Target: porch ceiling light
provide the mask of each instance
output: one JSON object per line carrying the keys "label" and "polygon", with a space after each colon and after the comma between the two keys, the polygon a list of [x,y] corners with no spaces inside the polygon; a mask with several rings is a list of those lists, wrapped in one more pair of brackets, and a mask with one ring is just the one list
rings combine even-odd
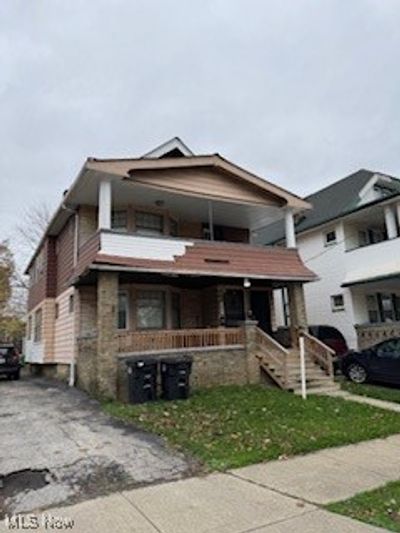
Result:
{"label": "porch ceiling light", "polygon": [[244,278],[243,284],[244,288],[250,288],[251,286],[251,282],[248,278]]}

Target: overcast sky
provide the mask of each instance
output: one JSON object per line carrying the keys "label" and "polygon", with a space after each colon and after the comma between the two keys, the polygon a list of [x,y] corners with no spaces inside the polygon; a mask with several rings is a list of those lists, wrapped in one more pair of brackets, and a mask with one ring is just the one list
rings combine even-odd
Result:
{"label": "overcast sky", "polygon": [[309,193],[363,166],[400,176],[400,0],[202,0],[180,1],[156,0],[0,0],[0,239],[11,236],[24,205],[45,201],[55,208],[87,156],[137,156],[177,134],[197,153],[216,152],[301,195]]}

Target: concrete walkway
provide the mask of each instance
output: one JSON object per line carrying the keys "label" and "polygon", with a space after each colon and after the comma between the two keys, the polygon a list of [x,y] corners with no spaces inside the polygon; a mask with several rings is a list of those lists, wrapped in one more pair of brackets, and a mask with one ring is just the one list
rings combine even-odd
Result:
{"label": "concrete walkway", "polygon": [[353,401],[359,403],[367,404],[376,407],[393,411],[400,412],[400,404],[398,403],[382,400],[365,396],[357,395],[351,393],[343,390],[337,390],[339,391],[325,392],[324,395],[343,398],[345,400]]}
{"label": "concrete walkway", "polygon": [[[219,473],[116,493],[72,506],[47,510],[53,516],[74,519],[73,533],[86,533],[90,531],[106,531],[110,533],[271,533],[294,531],[313,533],[346,531],[346,533],[377,532],[383,530],[322,510],[319,505],[348,498],[359,492],[375,488],[393,480],[400,479],[400,463],[399,459],[400,439],[400,435],[353,445],[329,449],[283,461],[274,461],[233,470],[223,474]],[[6,524],[1,524],[0,531],[8,531]],[[43,528],[36,531],[49,531]]]}

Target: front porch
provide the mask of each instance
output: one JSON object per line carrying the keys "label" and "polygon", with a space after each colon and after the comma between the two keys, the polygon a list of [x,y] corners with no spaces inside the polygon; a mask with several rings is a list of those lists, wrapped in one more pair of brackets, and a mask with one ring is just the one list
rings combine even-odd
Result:
{"label": "front porch", "polygon": [[[306,319],[302,282],[281,281],[288,289],[293,349],[287,350],[274,339],[276,328],[273,309],[273,289],[278,282],[270,280],[253,280],[212,276],[160,276],[149,279],[149,275],[135,272],[99,271],[91,274],[78,286],[80,306],[80,330],[77,365],[78,383],[85,389],[102,396],[126,398],[127,378],[125,360],[134,355],[159,358],[180,353],[190,354],[193,358],[192,384],[195,388],[214,385],[258,383],[264,374],[281,388],[295,390],[299,383],[298,334],[306,328]],[[331,355],[326,347],[315,345],[314,341],[306,337],[307,355],[312,378],[318,378],[318,383],[332,378]]]}

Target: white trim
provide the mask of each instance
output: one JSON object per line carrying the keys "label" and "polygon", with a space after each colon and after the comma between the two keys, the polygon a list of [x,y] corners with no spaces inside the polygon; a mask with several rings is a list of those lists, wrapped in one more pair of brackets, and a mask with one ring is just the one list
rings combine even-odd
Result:
{"label": "white trim", "polygon": [[146,153],[141,157],[146,158],[159,158],[173,150],[176,149],[180,150],[184,156],[193,156],[194,154],[186,144],[178,137],[174,137],[158,146],[150,151]]}
{"label": "white trim", "polygon": [[112,199],[111,180],[103,180],[99,182],[98,209],[98,229],[111,229],[111,207]]}

